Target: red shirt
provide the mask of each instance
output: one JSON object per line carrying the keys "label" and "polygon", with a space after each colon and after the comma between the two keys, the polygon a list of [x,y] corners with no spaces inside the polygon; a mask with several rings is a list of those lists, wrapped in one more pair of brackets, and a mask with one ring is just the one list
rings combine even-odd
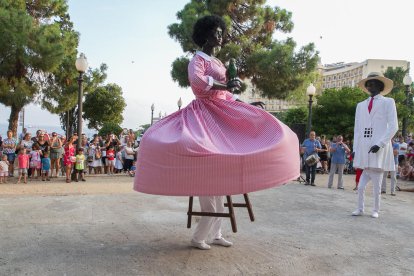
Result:
{"label": "red shirt", "polygon": [[114,150],[107,150],[106,155],[107,155],[107,159],[110,160],[114,160],[115,158],[115,154]]}
{"label": "red shirt", "polygon": [[26,168],[27,170],[29,163],[29,156],[26,154],[19,154],[18,157],[19,164],[19,168],[23,169]]}

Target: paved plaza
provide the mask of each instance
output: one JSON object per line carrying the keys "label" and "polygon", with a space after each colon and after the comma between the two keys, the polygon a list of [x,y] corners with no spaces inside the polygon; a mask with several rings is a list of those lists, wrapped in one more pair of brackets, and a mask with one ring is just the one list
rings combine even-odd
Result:
{"label": "paved plaza", "polygon": [[[59,178],[56,183],[34,182],[27,184],[0,184],[0,275],[414,275],[414,193],[397,192],[397,196],[393,197],[388,194],[382,196],[382,206],[379,219],[374,219],[369,216],[372,207],[371,186],[368,186],[367,205],[367,215],[353,218],[350,213],[356,208],[357,194],[352,190],[355,175],[345,176],[345,190],[326,189],[327,175],[317,175],[317,187],[305,186],[295,181],[285,186],[249,194],[257,221],[250,223],[246,209],[236,208],[238,232],[232,234],[228,218],[223,221],[224,238],[234,242],[234,246],[229,248],[213,246],[210,251],[202,251],[189,246],[193,229],[186,229],[187,197],[169,197],[140,194],[132,191],[132,178],[126,176],[106,177],[89,177],[87,182],[66,184],[63,178]],[[241,197],[234,197],[234,201],[240,201]],[[414,185],[409,183],[400,183],[405,186]]]}

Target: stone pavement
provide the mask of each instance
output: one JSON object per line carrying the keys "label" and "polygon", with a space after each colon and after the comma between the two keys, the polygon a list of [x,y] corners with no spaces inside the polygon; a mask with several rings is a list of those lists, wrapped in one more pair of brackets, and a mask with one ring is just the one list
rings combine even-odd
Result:
{"label": "stone pavement", "polygon": [[[186,229],[186,214],[188,198],[156,196],[132,192],[132,178],[124,176],[110,177],[89,177],[86,183],[67,184],[60,178],[54,183],[37,182],[28,184],[0,184],[0,275],[305,275],[414,275],[414,193],[399,192],[396,197],[383,195],[380,219],[373,219],[368,215],[353,218],[350,214],[356,207],[356,193],[352,191],[354,175],[345,176],[345,190],[326,189],[327,175],[317,175],[317,187],[304,186],[296,181],[282,187],[249,194],[257,221],[249,222],[247,210],[236,208],[238,232],[232,233],[228,219],[223,222],[223,236],[234,242],[234,246],[229,248],[213,246],[211,250],[206,251],[190,248],[189,243],[193,229]],[[373,207],[370,185],[367,194],[367,212]],[[401,183],[407,186],[412,183]]]}

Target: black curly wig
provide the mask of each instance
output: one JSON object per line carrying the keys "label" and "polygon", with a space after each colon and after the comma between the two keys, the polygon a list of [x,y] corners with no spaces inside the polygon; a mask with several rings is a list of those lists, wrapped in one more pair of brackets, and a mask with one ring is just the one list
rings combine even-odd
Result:
{"label": "black curly wig", "polygon": [[192,38],[195,44],[196,44],[200,47],[203,47],[211,33],[215,31],[217,27],[221,28],[223,32],[223,38],[226,31],[226,25],[223,19],[220,17],[216,15],[208,15],[210,16],[205,16],[197,20],[198,21],[194,24]]}

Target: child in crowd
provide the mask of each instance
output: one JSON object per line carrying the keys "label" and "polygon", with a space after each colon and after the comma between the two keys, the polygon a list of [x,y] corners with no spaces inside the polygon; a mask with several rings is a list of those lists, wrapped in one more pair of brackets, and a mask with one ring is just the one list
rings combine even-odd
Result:
{"label": "child in crowd", "polygon": [[0,183],[7,183],[8,176],[9,174],[8,169],[9,171],[9,163],[7,159],[7,155],[5,154],[3,155],[2,155],[0,163]]}
{"label": "child in crowd", "polygon": [[75,163],[76,176],[75,181],[78,182],[79,176],[81,177],[81,181],[86,181],[84,177],[85,161],[85,156],[83,153],[83,148],[79,148],[81,149],[78,149],[76,157],[76,165]]}
{"label": "child in crowd", "polygon": [[114,172],[118,173],[122,172],[123,168],[122,151],[122,146],[117,146],[116,150],[116,154],[115,169],[116,171]]}
{"label": "child in crowd", "polygon": [[40,149],[38,144],[34,144],[30,153],[31,158],[30,162],[31,174],[31,178],[33,178],[34,177],[36,172],[37,172],[35,179],[39,179],[38,178],[41,174],[41,156],[42,152]]}
{"label": "child in crowd", "polygon": [[114,173],[115,161],[115,152],[113,146],[109,146],[107,151],[106,152],[106,160],[108,168],[108,175],[112,175]]}
{"label": "child in crowd", "polygon": [[51,164],[51,160],[50,160],[48,152],[45,152],[42,159],[41,160],[42,177],[42,181],[50,181],[49,174],[49,172]]}
{"label": "child in crowd", "polygon": [[136,166],[136,161],[133,161],[133,165],[132,165],[130,170],[129,173],[130,176],[133,177],[135,176]]}
{"label": "child in crowd", "polygon": [[17,183],[18,185],[20,182],[23,175],[24,178],[24,183],[27,183],[27,172],[29,165],[29,157],[26,153],[26,149],[25,148],[21,148],[23,149],[20,149],[18,157],[19,167],[19,177]]}

